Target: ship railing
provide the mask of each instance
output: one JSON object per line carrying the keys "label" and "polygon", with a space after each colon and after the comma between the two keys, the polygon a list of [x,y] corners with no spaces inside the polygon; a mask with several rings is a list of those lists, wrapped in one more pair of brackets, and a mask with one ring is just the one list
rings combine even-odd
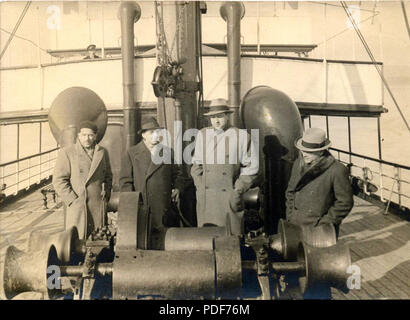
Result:
{"label": "ship railing", "polygon": [[[14,159],[0,164],[0,182],[1,192],[6,196],[17,195],[20,191],[27,190],[34,185],[39,184],[50,179],[52,175],[59,148],[55,143],[51,144],[43,141],[46,135],[50,135],[49,128],[44,128],[44,126],[48,126],[47,121],[42,115],[36,116],[31,115],[23,117],[19,116],[2,116],[0,120],[0,127],[14,128],[17,142],[17,145],[10,146],[11,151],[8,156],[12,154]],[[26,131],[34,128],[39,134],[31,134],[30,143],[38,148],[36,153],[27,155],[27,139],[20,139],[32,131]],[[31,127],[27,129],[23,126],[28,125]]]}
{"label": "ship railing", "polygon": [[[393,206],[404,212],[409,210],[410,204],[410,198],[408,194],[410,194],[410,167],[403,165],[352,152],[341,150],[333,147],[329,149],[337,154],[337,159],[349,167],[352,175],[360,178],[365,182],[368,182],[376,186],[378,190],[374,194],[379,200],[386,205],[385,213],[387,213],[390,206]],[[370,197],[372,193],[368,189],[366,183],[364,183],[364,187],[363,194]]]}
{"label": "ship railing", "polygon": [[[0,180],[6,185],[3,191],[6,195],[14,194],[15,195],[20,191],[24,189],[29,189],[34,184],[38,184],[45,180],[49,179],[51,176],[54,168],[54,164],[57,157],[57,152],[60,148],[55,148],[50,150],[16,160],[0,164]],[[6,181],[13,178],[14,176],[14,183],[8,184],[4,183]]]}

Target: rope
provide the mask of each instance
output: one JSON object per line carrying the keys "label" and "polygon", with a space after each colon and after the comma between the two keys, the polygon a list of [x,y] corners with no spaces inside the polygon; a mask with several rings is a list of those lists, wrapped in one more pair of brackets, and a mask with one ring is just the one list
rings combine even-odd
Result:
{"label": "rope", "polygon": [[374,65],[382,80],[384,85],[393,101],[393,102],[397,109],[399,113],[409,132],[410,132],[410,127],[405,118],[387,82],[380,69],[376,63],[376,61],[364,37],[359,29],[346,4],[344,1],[340,1],[343,7],[357,34]]}

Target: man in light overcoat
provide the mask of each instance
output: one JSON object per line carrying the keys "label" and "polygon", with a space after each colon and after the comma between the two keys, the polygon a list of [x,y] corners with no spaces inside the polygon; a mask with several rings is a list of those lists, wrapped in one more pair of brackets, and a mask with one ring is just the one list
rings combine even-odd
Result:
{"label": "man in light overcoat", "polygon": [[212,126],[201,129],[196,138],[195,150],[192,162],[191,175],[196,187],[197,215],[198,227],[215,225],[226,227],[231,234],[243,234],[243,217],[244,213],[243,194],[251,188],[257,179],[259,167],[258,150],[248,133],[229,124],[229,115],[232,111],[228,107],[225,99],[216,99],[211,102],[209,112],[203,116],[209,116]]}
{"label": "man in light overcoat", "polygon": [[80,239],[86,239],[94,231],[103,225],[106,218],[104,210],[103,201],[109,201],[112,184],[112,173],[107,150],[95,143],[98,129],[95,124],[89,121],[85,121],[80,124],[79,131],[76,143],[60,150],[54,169],[53,180],[53,185],[57,193],[65,204],[66,208],[65,229],[68,230],[71,226],[76,226],[78,230]]}

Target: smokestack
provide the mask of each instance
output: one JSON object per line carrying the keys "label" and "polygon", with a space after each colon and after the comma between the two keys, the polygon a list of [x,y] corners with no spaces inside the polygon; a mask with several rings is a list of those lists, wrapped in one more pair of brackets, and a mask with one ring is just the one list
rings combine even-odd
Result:
{"label": "smokestack", "polygon": [[241,62],[240,58],[241,52],[241,46],[240,39],[241,35],[240,26],[240,21],[243,17],[245,13],[245,8],[243,4],[239,2],[225,2],[220,8],[220,15],[227,23],[227,45],[228,67],[228,106],[234,111],[231,115],[231,123],[237,127],[241,127],[241,123],[239,115],[240,99],[240,87],[241,79],[240,72]]}
{"label": "smokestack", "polygon": [[122,60],[123,82],[123,91],[124,129],[125,147],[128,148],[136,143],[137,119],[137,110],[134,97],[135,90],[134,73],[134,25],[139,19],[141,15],[141,11],[140,6],[135,2],[127,1],[120,4],[118,15],[121,21],[121,44]]}

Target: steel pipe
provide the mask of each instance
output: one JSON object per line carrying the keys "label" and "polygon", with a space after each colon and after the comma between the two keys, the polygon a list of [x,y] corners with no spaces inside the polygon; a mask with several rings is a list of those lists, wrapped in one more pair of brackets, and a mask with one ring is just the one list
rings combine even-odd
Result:
{"label": "steel pipe", "polygon": [[271,264],[272,270],[274,272],[279,274],[290,273],[297,274],[303,276],[305,275],[305,263],[303,262],[276,262]]}
{"label": "steel pipe", "polygon": [[173,252],[149,250],[128,250],[124,251],[117,251],[113,271],[113,299],[137,299],[149,296],[168,298],[190,299],[203,297],[206,298],[215,298],[215,260],[213,251],[177,251]]}
{"label": "steel pipe", "polygon": [[[82,266],[60,266],[60,272],[61,276],[82,276],[84,267]],[[101,264],[96,265],[96,270],[95,268],[96,273],[100,275],[101,276],[112,275],[113,271],[113,264],[111,263],[99,263]]]}
{"label": "steel pipe", "polygon": [[170,228],[166,231],[165,238],[165,247],[164,245],[166,251],[184,250],[213,250],[213,238],[227,236],[227,231],[225,227],[205,227],[203,228]]}
{"label": "steel pipe", "polygon": [[141,11],[140,6],[135,2],[127,1],[120,4],[118,15],[121,21],[121,43],[122,61],[123,83],[123,97],[124,119],[124,123],[125,147],[128,148],[136,144],[137,124],[137,110],[134,97],[135,88],[134,75],[134,25],[139,19],[141,15]]}
{"label": "steel pipe", "polygon": [[227,23],[227,45],[228,67],[228,106],[234,111],[231,116],[231,122],[235,127],[240,127],[242,123],[241,123],[239,115],[241,80],[241,47],[240,38],[241,36],[240,21],[243,17],[245,13],[245,6],[240,2],[225,2],[220,8],[220,15]]}

